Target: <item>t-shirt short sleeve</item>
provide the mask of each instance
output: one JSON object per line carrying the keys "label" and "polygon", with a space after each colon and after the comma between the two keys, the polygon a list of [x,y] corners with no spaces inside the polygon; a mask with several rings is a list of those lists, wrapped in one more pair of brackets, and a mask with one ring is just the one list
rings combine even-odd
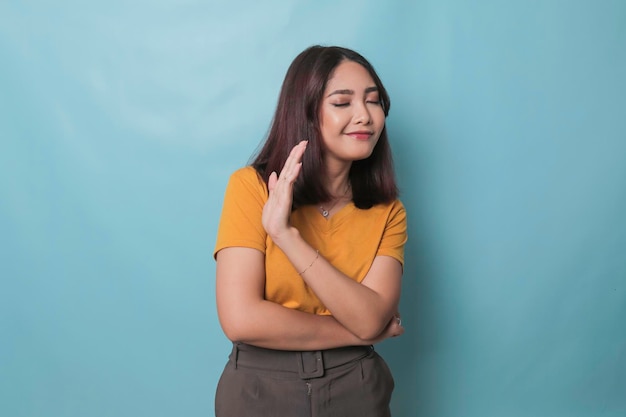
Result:
{"label": "t-shirt short sleeve", "polygon": [[231,176],[226,188],[221,216],[218,231],[216,244],[213,255],[215,257],[218,251],[227,247],[244,247],[253,248],[265,253],[267,235],[261,221],[263,208],[268,197],[267,189],[263,181],[254,168],[250,167],[245,167],[234,172]]}
{"label": "t-shirt short sleeve", "polygon": [[399,200],[396,200],[392,205],[387,219],[387,223],[376,255],[390,256],[398,260],[404,266],[404,247],[407,240],[407,221],[405,208]]}

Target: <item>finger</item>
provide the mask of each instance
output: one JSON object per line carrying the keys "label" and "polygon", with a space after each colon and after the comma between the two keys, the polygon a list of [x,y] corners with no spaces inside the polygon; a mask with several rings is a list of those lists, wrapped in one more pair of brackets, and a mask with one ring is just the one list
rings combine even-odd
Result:
{"label": "finger", "polygon": [[298,162],[294,168],[293,171],[293,179],[294,183],[295,181],[298,177],[301,171],[302,163],[303,162]]}
{"label": "finger", "polygon": [[293,187],[296,179],[300,171],[301,163],[297,163],[292,172],[286,173],[281,174],[283,178],[278,178],[274,187],[272,195],[273,195],[281,201],[291,201],[293,193]]}
{"label": "finger", "polygon": [[294,170],[299,162],[300,162],[303,150],[303,146],[298,143],[291,151],[285,163],[283,170],[280,175],[287,181],[291,181],[295,179],[294,175],[293,177]]}
{"label": "finger", "polygon": [[296,181],[295,180],[300,171],[301,161],[302,157],[307,145],[308,141],[301,141],[299,144],[293,147],[286,161],[279,177],[279,179],[290,182]]}
{"label": "finger", "polygon": [[269,178],[268,181],[268,188],[269,192],[271,192],[275,189],[277,181],[278,181],[278,177],[275,171],[271,173]]}
{"label": "finger", "polygon": [[294,150],[293,159],[295,163],[291,166],[292,172],[292,176],[290,177],[292,181],[295,181],[299,175],[301,171],[302,163],[302,158],[307,147],[308,141],[301,141],[298,145]]}

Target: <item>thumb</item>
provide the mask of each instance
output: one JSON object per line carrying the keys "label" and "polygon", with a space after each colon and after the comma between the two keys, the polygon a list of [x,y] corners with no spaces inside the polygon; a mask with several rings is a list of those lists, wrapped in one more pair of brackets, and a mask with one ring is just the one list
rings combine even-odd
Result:
{"label": "thumb", "polygon": [[268,189],[271,193],[273,191],[275,187],[278,180],[278,177],[276,172],[274,170],[270,175],[268,181]]}

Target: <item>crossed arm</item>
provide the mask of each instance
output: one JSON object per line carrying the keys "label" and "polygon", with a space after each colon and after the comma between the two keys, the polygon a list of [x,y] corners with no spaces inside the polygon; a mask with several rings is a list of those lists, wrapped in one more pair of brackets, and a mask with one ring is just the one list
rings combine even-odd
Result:
{"label": "crossed arm", "polygon": [[373,344],[386,338],[400,335],[405,331],[395,319],[400,293],[402,267],[395,258],[384,256],[377,256],[366,276],[360,284],[342,273],[322,257],[318,258],[316,252],[289,223],[293,183],[299,174],[300,160],[306,144],[294,148],[280,175],[272,174],[268,185],[269,197],[263,211],[263,227],[298,271],[306,270],[301,276],[318,297],[331,312],[333,316],[322,316],[290,309],[264,299],[265,273],[265,255],[256,249],[240,247],[228,247],[217,252],[217,301],[218,313],[223,330],[229,339],[268,348],[287,350],[316,350],[343,346]]}
{"label": "crossed arm", "polygon": [[[294,310],[264,299],[264,255],[256,249],[237,247],[231,247],[220,250],[217,255],[217,305],[220,322],[226,335],[230,340],[243,342],[257,346],[283,350],[317,350],[352,345],[367,345],[376,343],[386,338],[402,334],[403,329],[391,315],[379,333],[370,338],[361,338],[356,335],[333,316],[323,316]],[[336,298],[341,298],[342,294],[338,293]]]}

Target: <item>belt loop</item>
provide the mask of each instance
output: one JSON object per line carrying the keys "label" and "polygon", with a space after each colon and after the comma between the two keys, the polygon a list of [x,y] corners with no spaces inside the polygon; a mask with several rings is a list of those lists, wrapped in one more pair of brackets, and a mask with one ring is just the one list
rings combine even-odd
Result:
{"label": "belt loop", "polygon": [[239,347],[238,343],[234,343],[233,346],[233,350],[232,355],[233,353],[233,358],[234,368],[237,369],[238,355],[239,351]]}

